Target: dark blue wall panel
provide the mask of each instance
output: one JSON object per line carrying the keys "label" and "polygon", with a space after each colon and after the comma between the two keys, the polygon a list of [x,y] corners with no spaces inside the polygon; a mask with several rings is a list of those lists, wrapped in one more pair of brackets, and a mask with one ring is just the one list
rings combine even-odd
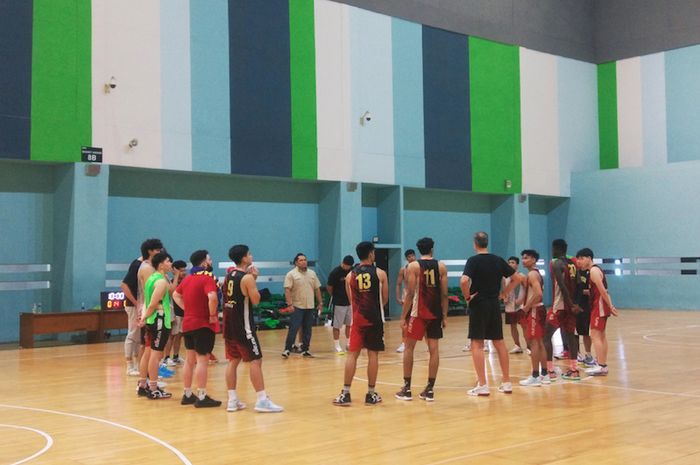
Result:
{"label": "dark blue wall panel", "polygon": [[32,24],[33,2],[29,0],[0,0],[0,158],[30,159],[30,138],[32,47]]}
{"label": "dark blue wall panel", "polygon": [[256,175],[291,177],[292,171],[290,58],[289,13],[288,0],[267,0],[263,1],[229,0],[229,16],[231,127],[231,168],[233,173]]}
{"label": "dark blue wall panel", "polygon": [[425,158],[426,187],[465,190],[471,190],[471,161],[468,36],[423,26],[423,70],[424,104]]}

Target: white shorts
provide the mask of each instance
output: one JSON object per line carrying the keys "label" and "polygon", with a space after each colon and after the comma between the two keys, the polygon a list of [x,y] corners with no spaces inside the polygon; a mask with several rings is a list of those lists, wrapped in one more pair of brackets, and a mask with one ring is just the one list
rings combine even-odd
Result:
{"label": "white shorts", "polygon": [[333,328],[337,329],[341,329],[342,326],[350,327],[352,322],[352,312],[350,306],[342,306],[334,305]]}
{"label": "white shorts", "polygon": [[182,331],[182,323],[183,317],[178,316],[174,316],[172,323],[171,331],[171,335],[177,335],[181,333]]}

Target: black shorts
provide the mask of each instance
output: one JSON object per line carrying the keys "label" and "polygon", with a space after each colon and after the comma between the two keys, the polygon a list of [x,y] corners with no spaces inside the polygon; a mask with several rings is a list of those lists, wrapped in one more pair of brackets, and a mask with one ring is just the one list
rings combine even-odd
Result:
{"label": "black shorts", "polygon": [[522,311],[519,310],[515,312],[505,312],[505,323],[510,325],[511,324],[518,324],[520,321],[523,315]]}
{"label": "black shorts", "polygon": [[584,307],[582,312],[576,315],[576,333],[580,336],[589,336],[589,332],[591,312],[590,308],[586,308]]}
{"label": "black shorts", "polygon": [[482,298],[470,304],[469,332],[468,339],[485,340],[503,340],[503,326],[500,307],[500,304],[497,298],[487,299]]}
{"label": "black shorts", "polygon": [[213,351],[215,340],[215,333],[209,328],[203,327],[195,330],[183,333],[185,349],[190,350],[195,350],[198,355],[207,355]]}
{"label": "black shorts", "polygon": [[159,351],[163,351],[169,338],[171,330],[170,328],[166,328],[163,316],[157,316],[154,322],[145,326],[146,330],[145,341],[152,350]]}
{"label": "black shorts", "polygon": [[147,345],[146,344],[146,335],[147,331],[146,326],[144,326],[140,328],[140,344],[143,346]]}
{"label": "black shorts", "polygon": [[383,323],[380,323],[365,327],[360,327],[352,324],[349,342],[349,351],[354,352],[360,351],[363,348],[374,351],[381,351],[385,350],[383,336]]}

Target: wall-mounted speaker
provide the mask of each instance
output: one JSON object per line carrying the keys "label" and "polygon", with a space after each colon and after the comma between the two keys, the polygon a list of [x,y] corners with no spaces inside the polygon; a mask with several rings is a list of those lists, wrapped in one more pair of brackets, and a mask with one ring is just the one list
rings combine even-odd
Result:
{"label": "wall-mounted speaker", "polygon": [[354,192],[357,190],[358,184],[357,182],[348,182],[346,186],[347,193],[348,192]]}

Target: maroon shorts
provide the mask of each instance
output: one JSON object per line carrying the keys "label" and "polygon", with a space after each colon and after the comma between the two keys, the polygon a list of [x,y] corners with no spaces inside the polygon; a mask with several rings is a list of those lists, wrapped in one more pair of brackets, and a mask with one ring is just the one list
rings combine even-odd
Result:
{"label": "maroon shorts", "polygon": [[384,351],[383,328],[383,323],[380,323],[369,326],[360,327],[354,323],[351,327],[349,345],[349,351],[353,352],[357,352],[364,348],[374,351]]}
{"label": "maroon shorts", "polygon": [[407,326],[407,336],[419,341],[423,339],[426,335],[430,339],[441,339],[443,336],[442,323],[442,319],[432,319],[428,320],[416,317],[410,317]]}
{"label": "maroon shorts", "polygon": [[544,331],[546,315],[546,310],[544,306],[540,306],[533,309],[525,315],[524,312],[521,320],[520,320],[526,340],[541,339],[544,335]]}
{"label": "maroon shorts", "polygon": [[601,331],[605,331],[608,318],[608,316],[591,315],[590,328],[591,329],[593,329]]}

